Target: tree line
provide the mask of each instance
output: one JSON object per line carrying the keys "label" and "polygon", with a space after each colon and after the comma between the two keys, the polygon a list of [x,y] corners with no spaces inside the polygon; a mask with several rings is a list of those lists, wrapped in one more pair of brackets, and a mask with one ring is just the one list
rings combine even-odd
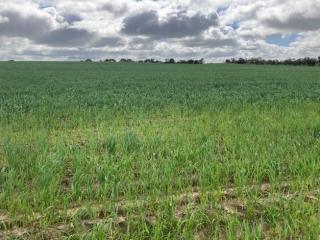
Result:
{"label": "tree line", "polygon": [[236,58],[229,59],[226,59],[225,63],[232,64],[245,64],[264,65],[284,65],[303,66],[315,66],[319,65],[320,67],[320,56],[317,58],[310,58],[308,57],[296,59],[291,59],[279,60],[275,59],[271,60],[271,59],[268,60],[260,58],[247,58],[249,59],[243,58],[234,59]]}
{"label": "tree line", "polygon": [[[116,59],[110,59],[100,60],[100,62],[115,63],[117,62],[122,63],[146,63],[155,64],[159,63],[170,64],[204,64],[205,62],[203,58],[198,60],[198,59],[179,60],[175,60],[174,58],[169,58],[164,61],[159,60],[151,58],[149,59],[135,61],[135,60],[128,58],[123,58],[117,61]],[[93,60],[89,59],[87,59],[83,62],[93,62]]]}

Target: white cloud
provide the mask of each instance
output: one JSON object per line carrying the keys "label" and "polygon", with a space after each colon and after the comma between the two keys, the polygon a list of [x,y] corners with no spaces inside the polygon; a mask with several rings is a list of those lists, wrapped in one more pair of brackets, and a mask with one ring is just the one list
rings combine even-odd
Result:
{"label": "white cloud", "polygon": [[[260,56],[266,58],[278,58],[312,56],[320,55],[319,39],[320,35],[320,0],[218,0],[90,0],[13,0],[9,2],[1,1],[0,6],[0,53],[3,60],[12,58],[21,59],[77,59],[85,57],[99,58],[110,57],[122,57],[143,58],[147,57],[162,58],[172,57],[185,58],[193,57],[198,58],[204,57],[211,61],[219,61],[227,57],[241,57]],[[297,34],[302,37],[295,39],[285,47],[267,43],[265,38],[275,34]]]}

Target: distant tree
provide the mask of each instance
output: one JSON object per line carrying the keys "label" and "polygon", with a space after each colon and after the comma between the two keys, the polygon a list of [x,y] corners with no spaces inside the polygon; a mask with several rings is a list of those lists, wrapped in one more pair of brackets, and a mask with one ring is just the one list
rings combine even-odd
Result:
{"label": "distant tree", "polygon": [[174,59],[172,58],[168,59],[167,60],[166,58],[165,63],[170,64],[175,64],[176,63]]}
{"label": "distant tree", "polygon": [[249,58],[251,59],[247,59],[246,62],[248,64],[254,64],[258,65],[265,64],[266,61],[261,58]]}
{"label": "distant tree", "polygon": [[122,58],[122,60],[121,58],[119,62],[129,63],[134,62],[132,59],[128,58],[129,59]]}
{"label": "distant tree", "polygon": [[192,59],[186,60],[182,59],[178,61],[175,63],[182,64],[204,64],[204,59],[196,60]]}
{"label": "distant tree", "polygon": [[243,58],[239,58],[237,62],[239,64],[246,64],[247,63],[245,59]]}
{"label": "distant tree", "polygon": [[188,61],[182,59],[177,62],[179,64],[186,64],[187,62]]}
{"label": "distant tree", "polygon": [[158,61],[152,58],[150,59],[148,59],[144,60],[144,63],[158,63]]}
{"label": "distant tree", "polygon": [[248,59],[240,58],[237,60],[233,58],[230,60],[231,59],[226,59],[225,62],[228,63],[247,64],[254,64],[256,65],[261,64],[278,65],[282,64],[283,65],[304,66],[315,66],[318,64],[320,64],[320,57],[316,58],[304,57],[306,58],[301,58],[297,59],[291,58],[280,61],[281,60],[267,60],[260,58],[250,58]]}
{"label": "distant tree", "polygon": [[292,65],[292,62],[294,62],[290,59],[286,59],[283,61],[284,65]]}
{"label": "distant tree", "polygon": [[317,59],[313,58],[305,58],[304,61],[306,65],[311,66],[315,66],[317,63]]}
{"label": "distant tree", "polygon": [[90,59],[86,59],[85,62],[94,62]]}
{"label": "distant tree", "polygon": [[105,59],[105,62],[111,63],[115,63],[117,61],[114,59]]}

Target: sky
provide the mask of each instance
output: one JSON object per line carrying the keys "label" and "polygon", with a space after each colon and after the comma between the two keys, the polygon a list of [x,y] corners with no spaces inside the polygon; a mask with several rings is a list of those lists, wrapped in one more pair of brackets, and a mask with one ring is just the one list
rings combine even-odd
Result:
{"label": "sky", "polygon": [[164,59],[168,58],[185,59],[191,58],[196,59],[204,58],[207,62],[220,62],[233,57],[260,57],[268,59],[278,59],[320,56],[320,0],[142,0],[12,0],[8,1],[0,0],[0,60],[79,60],[89,58],[96,60],[111,58],[130,58],[138,60],[147,58]]}

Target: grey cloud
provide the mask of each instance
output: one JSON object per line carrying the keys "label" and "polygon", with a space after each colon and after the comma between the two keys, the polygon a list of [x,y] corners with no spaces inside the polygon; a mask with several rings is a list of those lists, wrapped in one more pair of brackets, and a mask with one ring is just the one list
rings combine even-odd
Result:
{"label": "grey cloud", "polygon": [[[2,17],[8,20],[0,22],[0,36],[19,37],[27,38],[36,43],[38,43],[53,46],[75,46],[84,44],[89,41],[93,37],[91,33],[86,30],[82,30],[74,28],[65,27],[54,29],[54,21],[49,15],[32,13],[25,14],[22,12],[13,10],[11,11],[8,10],[0,13]],[[70,16],[69,20],[76,20],[75,16]]]}
{"label": "grey cloud", "polygon": [[203,57],[211,59],[214,58],[222,58],[233,57],[237,55],[238,51],[235,49],[230,49],[226,50],[219,50],[211,52],[209,52]]}
{"label": "grey cloud", "polygon": [[[19,37],[26,38],[38,44],[56,47],[70,47],[89,46],[94,45],[94,47],[114,46],[118,46],[122,44],[121,39],[117,37],[101,37],[96,34],[85,29],[79,29],[66,25],[62,25],[63,27],[54,28],[54,21],[50,17],[50,15],[40,14],[35,13],[26,15],[21,12],[12,10],[13,11],[4,11],[0,13],[2,21],[0,23],[0,36],[13,37]],[[79,16],[71,14],[67,15],[64,15],[64,20],[70,23],[82,20]]]}
{"label": "grey cloud", "polygon": [[208,39],[198,38],[194,38],[181,42],[181,43],[186,46],[191,47],[211,48],[217,48],[221,47],[230,46],[234,47],[239,45],[236,39],[231,38],[219,39]]}
{"label": "grey cloud", "polygon": [[103,47],[107,46],[112,47],[123,46],[124,44],[121,38],[119,37],[103,37],[99,39],[92,45],[95,47]]}
{"label": "grey cloud", "polygon": [[216,13],[206,16],[199,13],[193,16],[187,16],[183,11],[171,16],[165,21],[161,22],[158,15],[155,11],[149,11],[136,15],[128,17],[124,19],[124,27],[122,28],[122,32],[128,35],[137,35],[148,36],[156,38],[179,38],[189,36],[194,36],[198,35],[210,27],[216,25],[218,21],[218,17]]}
{"label": "grey cloud", "polygon": [[53,23],[49,16],[32,14],[25,15],[17,11],[13,10],[8,10],[0,13],[0,15],[7,21],[0,21],[0,36],[19,37],[24,37],[32,39],[36,38],[52,28],[53,27]]}
{"label": "grey cloud", "polygon": [[79,16],[74,14],[64,14],[63,17],[64,21],[68,22],[69,24],[73,24],[72,23],[81,21],[83,19]]}
{"label": "grey cloud", "polygon": [[52,46],[64,47],[65,46],[73,47],[82,46],[90,44],[93,39],[94,39],[95,35],[87,30],[74,28],[64,27],[65,28],[61,28],[54,30],[53,30],[36,39],[36,42],[47,45]]}
{"label": "grey cloud", "polygon": [[[50,15],[42,14],[35,12],[26,14],[16,10],[8,10],[0,12],[1,19],[0,24],[0,36],[13,37],[19,37],[26,38],[38,44],[56,47],[74,47],[95,45],[95,47],[112,46],[121,45],[121,39],[112,37],[101,37],[96,34],[85,29],[78,29],[65,24],[58,28],[54,28],[54,21]],[[67,14],[63,16],[65,21],[70,24],[76,21],[80,21],[82,19],[77,15]]]}
{"label": "grey cloud", "polygon": [[264,19],[263,22],[268,26],[276,29],[294,31],[310,31],[320,29],[320,14],[316,17],[306,17],[300,14],[294,14],[296,15],[292,15],[287,19],[283,20],[276,18],[272,18]]}
{"label": "grey cloud", "polygon": [[134,38],[129,42],[129,46],[130,50],[153,50],[155,47],[155,41],[149,38],[145,38],[138,37]]}
{"label": "grey cloud", "polygon": [[127,5],[125,4],[118,5],[111,3],[105,3],[102,7],[102,9],[107,11],[111,13],[116,16],[120,16],[123,15],[129,10]]}

